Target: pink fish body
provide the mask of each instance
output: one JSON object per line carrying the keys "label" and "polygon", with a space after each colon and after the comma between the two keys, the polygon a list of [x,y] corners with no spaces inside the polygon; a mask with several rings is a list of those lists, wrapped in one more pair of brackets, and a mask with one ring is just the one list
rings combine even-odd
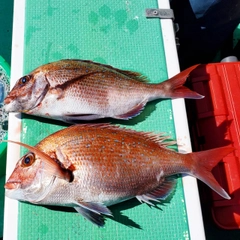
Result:
{"label": "pink fish body", "polygon": [[223,157],[233,151],[233,147],[225,147],[196,153],[182,154],[168,149],[163,137],[149,133],[138,132],[117,127],[106,124],[96,125],[85,124],[72,126],[51,135],[39,142],[34,148],[21,143],[17,143],[28,148],[30,152],[23,156],[18,162],[13,172],[5,184],[6,194],[10,198],[35,204],[64,206],[73,207],[87,219],[100,226],[104,226],[104,215],[112,215],[108,207],[135,197],[141,202],[151,204],[155,201],[166,199],[174,188],[177,180],[173,176],[179,173],[184,173],[196,177],[204,182],[224,198],[231,199],[214,178],[210,171]]}
{"label": "pink fish body", "polygon": [[196,66],[189,68],[172,78],[164,82],[157,84],[153,84],[147,83],[146,79],[138,73],[117,69],[110,66],[83,60],[60,60],[62,61],[53,62],[39,67],[24,77],[20,78],[9,94],[5,99],[5,110],[9,112],[22,112],[30,114],[55,119],[67,122],[74,122],[78,120],[89,120],[108,117],[119,119],[129,119],[139,114],[143,109],[148,101],[150,101],[161,98],[177,98],[181,97],[188,98],[201,98],[204,97],[182,86],[190,73]]}

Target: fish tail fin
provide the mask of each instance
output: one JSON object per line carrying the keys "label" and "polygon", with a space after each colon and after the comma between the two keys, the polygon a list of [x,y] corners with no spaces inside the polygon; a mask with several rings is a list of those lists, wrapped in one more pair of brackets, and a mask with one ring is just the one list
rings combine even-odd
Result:
{"label": "fish tail fin", "polygon": [[222,147],[203,151],[192,153],[190,153],[191,157],[193,161],[193,166],[191,171],[192,175],[202,181],[206,184],[221,196],[226,199],[230,199],[230,197],[226,191],[222,188],[216,180],[211,172],[212,170],[225,156],[234,151],[234,147],[225,146],[227,147]]}
{"label": "fish tail fin", "polygon": [[161,97],[163,94],[165,98],[181,98],[200,99],[204,97],[196,92],[191,90],[183,85],[191,72],[199,65],[195,65],[193,66],[192,66],[179,73],[173,77],[159,84],[158,85],[161,92]]}

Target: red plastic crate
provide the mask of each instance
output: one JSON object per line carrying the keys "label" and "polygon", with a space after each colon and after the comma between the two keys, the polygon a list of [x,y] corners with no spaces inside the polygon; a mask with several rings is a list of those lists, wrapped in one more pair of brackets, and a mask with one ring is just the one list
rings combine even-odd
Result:
{"label": "red plastic crate", "polygon": [[190,78],[193,89],[206,97],[203,99],[189,102],[191,111],[188,115],[189,119],[190,129],[193,141],[193,148],[196,150],[204,150],[229,145],[234,146],[236,150],[231,154],[226,157],[214,168],[213,173],[220,184],[231,196],[231,200],[226,200],[211,190],[210,196],[206,194],[207,201],[212,201],[212,213],[214,220],[220,228],[229,229],[240,229],[240,163],[239,159],[240,141],[240,62],[233,63],[220,63],[201,65],[192,72]]}

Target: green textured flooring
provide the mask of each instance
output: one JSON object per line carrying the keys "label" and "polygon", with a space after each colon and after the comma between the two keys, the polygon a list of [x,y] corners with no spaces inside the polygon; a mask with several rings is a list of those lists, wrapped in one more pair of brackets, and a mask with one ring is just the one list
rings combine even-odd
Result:
{"label": "green textured flooring", "polygon": [[11,53],[12,33],[13,13],[13,0],[1,0],[0,3],[0,37],[0,54],[10,65],[11,59]]}
{"label": "green textured flooring", "polygon": [[5,176],[1,176],[0,179],[0,190],[1,188],[0,193],[0,240],[3,236],[3,227],[4,211],[4,188],[5,180]]}
{"label": "green textured flooring", "polygon": [[[164,50],[162,44],[161,27],[158,19],[145,19],[145,9],[157,7],[157,1],[149,0],[114,1],[110,0],[98,1],[88,0],[84,1],[26,0],[25,38],[24,55],[24,72],[27,73],[38,66],[51,61],[67,58],[89,59],[124,69],[138,71],[147,76],[153,82],[159,82],[167,78]],[[158,209],[149,207],[145,204],[139,204],[135,199],[112,207],[111,208],[116,220],[107,219],[105,228],[98,228],[73,211],[54,209],[22,203],[19,203],[19,239],[56,239],[60,240],[71,239],[151,239],[190,239],[189,234],[181,179],[179,179],[176,191],[170,202],[160,205]],[[165,101],[150,103],[140,116],[128,122],[116,122],[133,129],[158,132],[165,132],[175,137],[172,112],[170,100]],[[22,141],[32,145],[51,133],[63,127],[61,124],[38,118],[32,118],[24,115],[22,122]],[[22,148],[22,153],[26,152]]]}

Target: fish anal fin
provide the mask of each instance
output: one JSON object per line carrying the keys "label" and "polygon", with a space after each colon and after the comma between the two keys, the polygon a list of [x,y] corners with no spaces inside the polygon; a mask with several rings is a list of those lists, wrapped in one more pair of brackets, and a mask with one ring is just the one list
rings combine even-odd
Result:
{"label": "fish anal fin", "polygon": [[76,211],[82,215],[87,219],[93,223],[100,227],[103,227],[104,225],[104,215],[108,216],[112,216],[112,214],[110,210],[105,206],[104,205],[99,203],[85,202],[80,201],[76,203],[79,206],[74,207]]}
{"label": "fish anal fin", "polygon": [[176,186],[177,180],[177,178],[172,176],[164,179],[159,186],[150,192],[145,194],[136,196],[136,197],[141,203],[144,202],[150,205],[155,205],[150,201],[156,202],[163,201],[167,199],[171,194],[174,190]]}
{"label": "fish anal fin", "polygon": [[115,116],[114,117],[114,118],[119,119],[127,120],[132,118],[140,114],[144,108],[147,102],[148,101],[142,101],[142,102],[136,105],[131,109],[127,112],[123,114]]}

